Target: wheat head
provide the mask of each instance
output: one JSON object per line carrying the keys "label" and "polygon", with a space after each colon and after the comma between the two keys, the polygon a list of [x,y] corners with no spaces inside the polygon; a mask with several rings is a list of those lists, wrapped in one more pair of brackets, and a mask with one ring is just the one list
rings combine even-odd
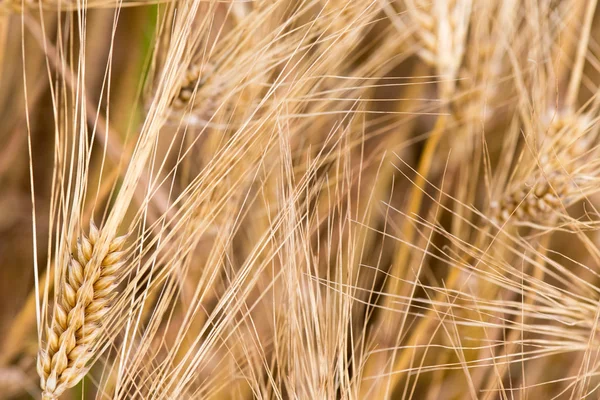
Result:
{"label": "wheat head", "polygon": [[440,97],[446,99],[454,92],[455,83],[465,50],[465,43],[472,3],[471,0],[464,0],[436,1],[432,2],[419,0],[407,0],[408,12],[417,25],[416,35],[420,39],[421,47],[418,52],[422,59],[436,68],[441,77],[440,88]]}
{"label": "wheat head", "polygon": [[553,215],[559,215],[563,208],[580,199],[583,191],[589,180],[586,170],[590,164],[588,163],[592,144],[588,132],[592,122],[588,115],[569,112],[562,112],[554,115],[543,130],[534,167],[531,173],[524,179],[514,183],[500,200],[490,203],[493,212],[492,219],[498,223],[503,224],[509,221],[514,222],[542,222]]}
{"label": "wheat head", "polygon": [[[101,333],[101,320],[108,314],[111,302],[116,294],[119,272],[125,261],[125,252],[121,250],[126,240],[126,236],[119,237],[112,241],[106,254],[98,257],[95,245],[99,237],[99,229],[91,222],[89,236],[82,235],[76,246],[59,286],[52,319],[46,331],[46,346],[39,351],[37,367],[41,380],[44,399],[56,399],[67,389],[78,383],[87,372],[89,362],[94,355],[93,347]],[[94,254],[101,262],[96,266],[92,261]]]}
{"label": "wheat head", "polygon": [[193,99],[194,92],[203,86],[213,69],[210,64],[203,65],[199,63],[192,62],[179,83],[179,89],[175,97],[172,102],[171,107],[175,110],[180,111],[186,108]]}

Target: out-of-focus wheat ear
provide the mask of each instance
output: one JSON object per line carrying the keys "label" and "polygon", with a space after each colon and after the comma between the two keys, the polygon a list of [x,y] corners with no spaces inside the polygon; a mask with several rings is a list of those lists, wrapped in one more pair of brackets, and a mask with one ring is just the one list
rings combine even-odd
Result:
{"label": "out-of-focus wheat ear", "polygon": [[175,97],[172,102],[171,107],[176,110],[180,110],[189,105],[195,91],[201,84],[202,69],[197,63],[192,63],[186,71],[183,77],[180,81],[178,90]]}
{"label": "out-of-focus wheat ear", "polygon": [[559,215],[565,207],[580,199],[584,193],[589,192],[586,187],[590,182],[590,176],[585,168],[589,160],[593,155],[589,151],[594,141],[589,137],[589,130],[592,121],[589,115],[568,113],[554,113],[543,131],[534,167],[529,175],[513,184],[500,200],[491,202],[492,220],[500,224],[511,222],[544,222],[554,215]]}
{"label": "out-of-focus wheat ear", "polygon": [[193,61],[188,68],[180,81],[178,90],[171,104],[171,109],[174,111],[182,111],[188,107],[189,107],[193,100],[195,92],[201,89],[214,72],[214,67],[209,63],[201,63]]}
{"label": "out-of-focus wheat ear", "polygon": [[201,62],[193,61],[177,84],[178,88],[169,106],[169,119],[174,122],[179,123],[181,118],[184,117],[184,122],[194,125],[201,121],[205,121],[210,120],[218,107],[217,97],[223,93],[222,84],[218,81],[214,79],[215,66],[209,62]]}
{"label": "out-of-focus wheat ear", "polygon": [[51,321],[45,332],[46,345],[38,353],[37,369],[40,376],[44,399],[56,399],[67,389],[78,383],[88,371],[90,360],[94,357],[93,349],[102,331],[101,320],[109,312],[111,303],[115,295],[121,268],[125,262],[125,252],[121,250],[127,239],[123,236],[112,240],[106,253],[102,255],[96,254],[98,250],[95,246],[100,234],[99,229],[91,222],[89,236],[82,235],[78,242],[60,282]]}
{"label": "out-of-focus wheat ear", "polygon": [[493,212],[492,217],[498,224],[503,224],[511,219],[515,221],[525,222],[530,221],[535,222],[549,216],[555,211],[561,209],[561,202],[565,200],[569,194],[568,185],[568,179],[559,175],[551,177],[540,176],[538,181],[533,184],[533,188],[525,184],[518,186],[500,200],[491,204],[491,208]]}
{"label": "out-of-focus wheat ear", "polygon": [[591,114],[585,114],[575,113],[568,111],[551,109],[547,114],[545,124],[548,128],[541,132],[540,139],[540,164],[546,168],[552,168],[552,163],[559,163],[565,168],[576,167],[584,161],[579,159],[592,147],[594,138],[591,137],[591,131],[593,120]]}
{"label": "out-of-focus wheat ear", "polygon": [[453,117],[458,120],[486,120],[490,118],[493,113],[488,107],[488,103],[493,103],[498,95],[499,79],[501,75],[506,57],[507,48],[506,43],[510,43],[517,25],[515,21],[519,3],[514,0],[508,0],[501,2],[486,2],[478,3],[471,13],[471,26],[466,44],[463,64],[458,73],[457,91],[456,96],[452,103],[453,109]]}
{"label": "out-of-focus wheat ear", "polygon": [[455,87],[455,82],[463,57],[465,46],[465,41],[471,12],[472,0],[406,0],[407,9],[411,17],[417,24],[416,33],[422,45],[418,52],[421,58],[436,68],[440,75],[440,97],[446,101],[453,94]]}

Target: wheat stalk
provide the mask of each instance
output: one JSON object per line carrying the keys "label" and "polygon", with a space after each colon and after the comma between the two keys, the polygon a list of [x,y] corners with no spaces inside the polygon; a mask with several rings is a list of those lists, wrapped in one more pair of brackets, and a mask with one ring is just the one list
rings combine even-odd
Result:
{"label": "wheat stalk", "polygon": [[[119,237],[111,242],[106,253],[98,255],[98,249],[95,245],[99,237],[99,229],[91,222],[89,237],[82,235],[78,242],[60,282],[52,319],[46,331],[46,346],[39,351],[37,368],[41,381],[44,399],[56,399],[67,389],[78,383],[87,371],[89,362],[94,355],[92,349],[102,332],[101,321],[109,311],[111,302],[116,295],[116,287],[118,283],[119,271],[125,262],[125,252],[121,250],[126,240],[126,236]],[[94,263],[94,259],[101,260],[98,264]]]}

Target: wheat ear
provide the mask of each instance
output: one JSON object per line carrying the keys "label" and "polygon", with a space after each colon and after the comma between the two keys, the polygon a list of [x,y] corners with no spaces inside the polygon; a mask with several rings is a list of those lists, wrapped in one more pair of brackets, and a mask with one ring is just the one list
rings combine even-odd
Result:
{"label": "wheat ear", "polygon": [[[78,383],[87,372],[89,362],[94,354],[92,350],[101,332],[101,320],[110,311],[110,303],[116,294],[119,272],[125,261],[125,252],[121,250],[126,240],[125,236],[117,238],[111,242],[106,253],[99,258],[95,253],[99,250],[95,245],[99,237],[99,229],[91,222],[89,237],[82,235],[61,279],[51,322],[46,331],[46,347],[39,351],[37,366],[43,392],[43,399],[56,399],[67,389]],[[92,260],[94,255],[101,261],[98,266]]]}
{"label": "wheat ear", "polygon": [[458,120],[481,119],[486,120],[490,118],[492,113],[487,110],[489,101],[493,104],[498,96],[499,85],[507,50],[504,42],[511,39],[516,29],[515,19],[518,3],[513,0],[507,0],[497,4],[492,2],[479,4],[471,13],[472,23],[462,65],[457,76],[461,78],[457,83],[457,95],[452,104],[453,117]]}
{"label": "wheat ear", "polygon": [[588,151],[592,144],[588,131],[591,125],[591,118],[586,114],[581,115],[569,113],[555,115],[544,132],[545,137],[539,147],[539,157],[533,170],[524,180],[517,181],[500,200],[491,203],[492,215],[493,220],[500,224],[511,222],[541,222],[555,214],[561,212],[563,207],[569,206],[581,198],[589,185],[590,175],[585,173],[589,158],[593,155]]}
{"label": "wheat ear", "polygon": [[183,109],[188,106],[194,94],[195,89],[203,84],[201,80],[203,76],[201,65],[194,63],[192,63],[185,73],[179,84],[180,87],[172,103],[172,107],[175,109]]}
{"label": "wheat ear", "polygon": [[440,83],[440,97],[445,100],[454,93],[456,79],[462,60],[465,48],[465,42],[472,4],[472,0],[452,0],[442,1],[406,0],[408,12],[411,17],[416,23],[416,34],[419,38],[422,45],[419,51],[420,58],[436,68],[442,79]]}

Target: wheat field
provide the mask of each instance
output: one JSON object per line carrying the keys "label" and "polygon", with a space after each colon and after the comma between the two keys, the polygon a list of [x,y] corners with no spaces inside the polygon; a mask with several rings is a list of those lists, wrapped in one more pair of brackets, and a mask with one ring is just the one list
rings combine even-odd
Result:
{"label": "wheat field", "polygon": [[600,49],[600,6],[597,0],[0,0],[0,399],[236,399],[416,399],[431,400],[600,399]]}

